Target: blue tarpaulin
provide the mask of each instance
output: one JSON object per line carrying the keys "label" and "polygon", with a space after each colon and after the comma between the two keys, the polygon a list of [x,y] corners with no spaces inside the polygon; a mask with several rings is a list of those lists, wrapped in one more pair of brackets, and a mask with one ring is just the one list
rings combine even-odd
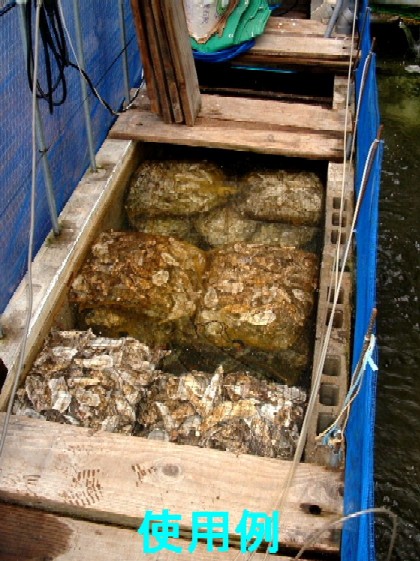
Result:
{"label": "blue tarpaulin", "polygon": [[[346,434],[346,465],[344,505],[346,515],[374,506],[374,430],[376,387],[376,372],[368,365],[365,373],[361,390],[352,406]],[[355,368],[362,350],[372,311],[376,304],[376,275],[378,212],[380,177],[383,147],[380,143],[374,162],[361,207],[356,229],[356,306],[353,357],[353,368]],[[376,77],[375,55],[373,56],[362,99],[357,137],[356,196],[361,188],[363,170],[370,147],[377,135],[380,123]],[[346,522],[343,533],[342,561],[375,561],[374,524],[373,515],[368,515]],[[370,24],[370,17],[365,5],[362,12],[360,28],[365,27],[361,47],[361,57],[356,76],[356,92],[359,96],[364,63],[371,47]],[[363,27],[363,17],[369,18]]]}
{"label": "blue tarpaulin", "polygon": [[[28,246],[29,204],[31,177],[31,96],[28,84],[19,20],[19,8],[14,7],[0,18],[0,123],[0,152],[2,156],[0,164],[0,314],[5,307],[25,272]],[[79,74],[74,68],[67,68],[65,72],[68,88],[68,97],[63,106],[59,107],[50,116],[46,102],[40,101],[40,107],[45,130],[46,142],[58,212],[63,208],[90,163],[89,159]],[[122,48],[119,21],[118,0],[88,0],[80,3],[82,33],[87,72],[102,96],[115,108],[120,108],[124,98],[124,83],[122,61]],[[36,223],[34,251],[38,250],[51,228],[42,168],[39,164],[37,180]],[[127,48],[130,80],[133,85],[138,82],[141,70],[135,30],[129,0],[124,0]],[[89,91],[95,151],[102,144],[113,121],[112,117]],[[63,0],[62,4],[66,22],[74,44],[75,34],[73,11],[73,0]],[[43,68],[41,64],[40,71],[41,81]],[[75,62],[70,49],[70,59]]]}

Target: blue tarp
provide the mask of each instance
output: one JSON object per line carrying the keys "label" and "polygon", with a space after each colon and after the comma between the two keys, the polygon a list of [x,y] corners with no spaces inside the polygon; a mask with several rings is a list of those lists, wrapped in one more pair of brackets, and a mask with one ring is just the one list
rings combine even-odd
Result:
{"label": "blue tarp", "polygon": [[[26,67],[21,39],[18,8],[13,8],[0,18],[0,50],[2,54],[0,64],[0,152],[2,156],[0,166],[0,314],[5,307],[25,272],[28,246],[29,200],[31,177],[31,97],[26,74]],[[77,71],[70,68],[65,71],[69,90],[67,101],[50,116],[46,102],[40,103],[57,206],[60,212],[89,165],[89,161],[79,75]],[[122,51],[119,21],[118,0],[88,0],[80,3],[81,20],[87,72],[103,97],[115,108],[120,107],[124,97],[124,84],[122,64]],[[51,225],[46,198],[42,166],[38,166],[35,245],[35,253],[51,229]],[[138,82],[141,71],[135,30],[129,0],[124,0],[130,81],[132,85]],[[102,144],[114,119],[89,92],[95,150]],[[73,13],[73,0],[63,0],[62,5],[69,30],[75,44],[75,36]]]}
{"label": "blue tarp", "polygon": [[[376,374],[368,364],[360,392],[353,404],[347,429],[346,467],[344,507],[347,514],[374,507],[374,430],[376,387]],[[376,275],[378,212],[380,177],[383,147],[380,143],[363,200],[356,228],[356,310],[353,355],[353,368],[355,368],[361,352],[373,308],[376,307]],[[362,175],[369,149],[378,132],[380,121],[376,80],[376,64],[373,56],[363,96],[357,137],[356,196],[361,188]],[[342,561],[375,561],[374,526],[373,516],[364,516],[347,522],[343,532]],[[368,18],[362,42],[362,58],[359,64],[356,76],[356,91],[359,95],[364,62],[371,47],[370,24],[369,14],[364,6],[364,13]],[[362,15],[360,29],[364,24]]]}

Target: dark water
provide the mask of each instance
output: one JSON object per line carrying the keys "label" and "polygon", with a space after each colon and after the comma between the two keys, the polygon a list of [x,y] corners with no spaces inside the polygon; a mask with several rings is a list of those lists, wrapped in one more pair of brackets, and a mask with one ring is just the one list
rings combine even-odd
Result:
{"label": "dark water", "polygon": [[[382,179],[380,209],[380,242],[378,270],[378,329],[380,348],[380,370],[378,386],[376,436],[376,505],[388,507],[399,516],[399,534],[393,559],[403,561],[420,560],[420,338],[419,330],[420,240],[420,73],[408,73],[404,67],[417,61],[379,60],[378,79],[382,120],[384,124],[385,154]],[[379,521],[377,531],[378,561],[384,560],[390,526],[388,521]]]}

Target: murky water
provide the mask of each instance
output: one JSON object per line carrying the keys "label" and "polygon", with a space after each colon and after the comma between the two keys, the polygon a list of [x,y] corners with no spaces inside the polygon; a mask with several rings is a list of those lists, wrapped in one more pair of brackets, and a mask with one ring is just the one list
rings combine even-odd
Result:
{"label": "murky water", "polygon": [[[386,142],[380,206],[380,239],[378,281],[378,328],[380,348],[380,370],[377,403],[376,446],[376,504],[388,507],[400,517],[399,534],[393,560],[409,561],[420,560],[420,335],[419,331],[420,239],[419,231],[420,205],[420,73],[404,70],[412,62],[400,61],[380,60],[378,74],[382,120],[385,126],[384,137]],[[381,520],[378,524],[378,561],[385,559],[390,524]]]}

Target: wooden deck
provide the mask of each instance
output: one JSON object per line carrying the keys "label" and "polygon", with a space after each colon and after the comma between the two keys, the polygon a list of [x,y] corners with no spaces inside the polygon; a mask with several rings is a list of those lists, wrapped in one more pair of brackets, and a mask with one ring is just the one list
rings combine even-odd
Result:
{"label": "wooden deck", "polygon": [[139,98],[133,108],[119,117],[110,132],[110,137],[117,139],[131,139],[140,141],[228,149],[304,158],[338,161],[342,158],[343,149],[344,110],[328,109],[319,106],[299,103],[289,103],[273,100],[263,100],[202,94],[202,107],[194,127],[183,125],[167,125],[156,115],[151,112],[148,98],[144,92]]}
{"label": "wooden deck", "polygon": [[[335,109],[329,109],[315,105],[273,100],[259,100],[235,96],[201,95],[202,106],[194,127],[165,124],[160,117],[151,112],[149,101],[144,93],[132,109],[121,115],[111,130],[110,137],[117,139],[129,139],[147,142],[168,143],[190,146],[201,146],[322,160],[341,161],[343,152],[344,111]],[[316,21],[273,18],[268,23],[265,33],[256,40],[256,44],[251,50],[234,61],[234,65],[281,67],[291,65],[301,68],[310,67],[336,73],[348,68],[351,51],[351,38],[344,36],[324,38],[325,24]]]}
{"label": "wooden deck", "polygon": [[[54,559],[54,561],[174,561],[192,561],[192,559],[201,559],[205,561],[237,561],[237,551],[232,549],[227,552],[208,552],[203,544],[199,544],[194,556],[187,551],[189,541],[177,540],[177,545],[182,547],[183,551],[175,556],[172,552],[165,550],[158,553],[148,554],[143,553],[142,540],[138,533],[127,529],[60,516],[31,508],[26,508],[12,505],[0,504],[0,560],[5,561],[44,561]],[[290,557],[269,555],[271,561],[291,561]],[[253,558],[257,561],[264,561],[265,555],[258,552]],[[244,559],[245,555],[240,555],[238,559]],[[307,560],[305,555],[301,561]]]}
{"label": "wooden deck", "polygon": [[[137,529],[147,509],[159,514],[164,508],[181,515],[184,537],[190,537],[192,511],[229,511],[231,528],[236,528],[245,509],[255,512],[271,513],[285,482],[291,462],[245,455],[237,456],[231,453],[161,442],[86,429],[20,417],[12,417],[2,461],[0,480],[0,500],[91,521],[95,521]],[[290,492],[288,502],[281,515],[280,540],[282,547],[299,549],[311,533],[342,513],[342,475],[311,464],[300,464]],[[326,532],[312,545],[311,550],[338,552],[339,545],[330,532]],[[310,514],[306,505],[312,505],[319,514]]]}

